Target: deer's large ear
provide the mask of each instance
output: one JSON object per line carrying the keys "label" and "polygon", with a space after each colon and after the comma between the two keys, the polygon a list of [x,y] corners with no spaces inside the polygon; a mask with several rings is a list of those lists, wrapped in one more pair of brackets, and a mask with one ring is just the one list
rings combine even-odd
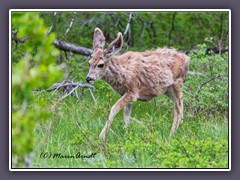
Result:
{"label": "deer's large ear", "polygon": [[106,51],[107,56],[111,56],[117,54],[121,49],[123,42],[123,37],[121,32],[119,32],[116,39],[110,44]]}
{"label": "deer's large ear", "polygon": [[99,28],[95,28],[94,32],[93,43],[93,48],[96,49],[98,48],[103,49],[103,48],[105,44],[105,38],[102,32]]}

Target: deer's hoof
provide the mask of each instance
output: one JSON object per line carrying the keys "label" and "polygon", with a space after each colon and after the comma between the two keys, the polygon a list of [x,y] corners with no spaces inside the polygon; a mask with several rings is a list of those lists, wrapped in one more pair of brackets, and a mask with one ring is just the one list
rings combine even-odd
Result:
{"label": "deer's hoof", "polygon": [[106,136],[104,132],[101,132],[99,136],[100,139],[104,141],[105,141],[105,138]]}

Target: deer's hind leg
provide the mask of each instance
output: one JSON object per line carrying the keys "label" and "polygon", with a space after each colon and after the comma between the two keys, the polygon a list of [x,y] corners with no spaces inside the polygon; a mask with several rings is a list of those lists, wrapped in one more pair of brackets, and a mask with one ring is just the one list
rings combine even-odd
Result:
{"label": "deer's hind leg", "polygon": [[183,117],[183,98],[182,87],[182,83],[176,83],[169,88],[168,92],[174,103],[174,118],[170,134],[170,136],[171,138],[173,134],[180,124]]}
{"label": "deer's hind leg", "polygon": [[130,120],[131,112],[131,104],[129,104],[125,106],[124,109],[124,128],[127,128]]}

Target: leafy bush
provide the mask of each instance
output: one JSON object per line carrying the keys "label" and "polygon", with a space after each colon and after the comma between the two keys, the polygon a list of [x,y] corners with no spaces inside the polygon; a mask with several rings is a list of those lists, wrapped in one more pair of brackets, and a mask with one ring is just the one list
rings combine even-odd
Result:
{"label": "leafy bush", "polygon": [[[39,17],[38,13],[22,13],[18,12],[12,14],[13,29],[18,30],[18,38],[26,38],[26,41],[21,46],[23,57],[19,56],[17,51],[13,51],[13,58],[14,66],[12,69],[12,144],[13,166],[24,166],[23,162],[23,158],[33,151],[35,139],[33,132],[35,127],[35,123],[39,121],[39,119],[48,117],[51,113],[49,110],[50,106],[44,99],[37,104],[34,103],[36,98],[33,94],[33,90],[42,89],[49,87],[53,83],[57,81],[61,78],[61,72],[59,67],[54,63],[59,52],[52,45],[55,38],[55,34],[47,35],[48,30],[44,25],[44,21]],[[14,59],[18,57],[22,59]]]}
{"label": "leafy bush", "polygon": [[197,113],[202,113],[206,115],[209,114],[215,114],[216,116],[224,114],[227,116],[226,112],[228,112],[228,96],[229,98],[228,89],[228,73],[229,75],[228,68],[228,53],[220,54],[222,55],[211,53],[210,55],[206,54],[206,46],[207,45],[203,44],[198,46],[199,50],[196,54],[190,54],[191,58],[190,67],[188,68],[192,71],[202,73],[202,77],[198,76],[189,75],[185,84],[185,102],[188,107]]}

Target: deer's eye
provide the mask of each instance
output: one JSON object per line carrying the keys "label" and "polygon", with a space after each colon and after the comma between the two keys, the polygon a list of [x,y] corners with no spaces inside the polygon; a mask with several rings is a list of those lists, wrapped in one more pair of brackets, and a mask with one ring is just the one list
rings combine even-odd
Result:
{"label": "deer's eye", "polygon": [[104,66],[104,64],[98,64],[97,68],[98,67],[99,68],[103,68]]}

